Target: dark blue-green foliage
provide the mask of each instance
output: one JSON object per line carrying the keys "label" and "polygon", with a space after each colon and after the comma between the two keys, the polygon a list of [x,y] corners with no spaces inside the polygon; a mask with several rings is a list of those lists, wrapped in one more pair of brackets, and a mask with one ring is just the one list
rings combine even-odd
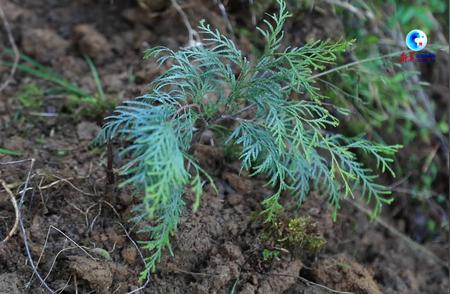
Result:
{"label": "dark blue-green foliage", "polygon": [[243,169],[250,171],[252,175],[264,175],[275,193],[263,201],[265,215],[269,221],[280,207],[279,198],[287,191],[302,204],[311,189],[319,190],[328,199],[334,211],[338,210],[341,198],[354,197],[357,188],[366,199],[375,203],[374,216],[379,213],[382,205],[391,201],[388,197],[389,191],[383,186],[375,182],[377,176],[368,168],[358,161],[355,151],[360,150],[374,156],[381,170],[392,172],[389,165],[398,146],[386,146],[370,142],[359,137],[353,139],[331,133],[330,129],[338,125],[339,121],[325,106],[318,88],[312,85],[312,72],[333,63],[337,54],[345,50],[350,42],[315,42],[302,47],[291,47],[281,50],[284,22],[290,16],[283,0],[277,0],[281,9],[266,22],[266,30],[258,28],[266,40],[264,54],[254,62],[250,62],[230,39],[201,21],[199,28],[204,37],[203,45],[174,51],[161,47],[146,51],[145,58],[156,58],[159,64],[170,63],[170,69],[154,80],[149,93],[117,107],[113,115],[108,118],[99,139],[106,141],[116,137],[130,143],[121,153],[128,161],[121,169],[121,174],[127,177],[122,185],[131,185],[143,191],[142,202],[136,209],[137,213],[135,220],[151,220],[153,225],[146,228],[150,238],[142,245],[152,253],[146,258],[147,266],[140,278],[144,278],[153,270],[160,259],[164,248],[170,248],[170,236],[175,233],[184,204],[183,193],[190,188],[196,195],[194,209],[199,207],[205,178],[214,186],[211,178],[190,155],[190,148],[202,132],[208,129],[215,129],[226,120],[235,122],[225,144],[242,146],[240,157]]}

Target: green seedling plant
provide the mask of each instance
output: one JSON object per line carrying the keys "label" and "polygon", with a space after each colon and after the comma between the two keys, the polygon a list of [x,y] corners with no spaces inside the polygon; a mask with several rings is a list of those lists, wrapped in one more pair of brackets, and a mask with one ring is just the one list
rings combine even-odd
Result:
{"label": "green seedling plant", "polygon": [[20,102],[20,103],[25,109],[38,110],[41,108],[42,104],[42,99],[44,95],[44,93],[42,89],[37,85],[33,83],[28,85],[15,96],[14,98]]}
{"label": "green seedling plant", "polygon": [[4,155],[7,156],[5,155],[14,156],[20,156],[21,154],[20,152],[4,148],[0,148],[0,155]]}
{"label": "green seedling plant", "polygon": [[279,250],[276,249],[272,250],[265,248],[264,248],[262,252],[262,256],[264,261],[273,261],[271,260],[279,258],[280,254],[281,254]]}
{"label": "green seedling plant", "polygon": [[[69,107],[72,108],[84,107],[86,110],[85,114],[93,115],[102,113],[114,106],[106,97],[103,88],[97,69],[95,65],[89,56],[85,56],[85,60],[89,68],[96,87],[97,92],[93,94],[86,91],[74,83],[66,79],[52,69],[39,63],[39,62],[24,54],[20,54],[19,63],[16,65],[8,60],[3,56],[12,57],[14,53],[11,49],[5,48],[1,56],[0,64],[11,67],[16,66],[17,70],[49,82],[56,86],[52,92],[55,94],[66,94],[69,98]],[[34,108],[39,107],[43,102],[37,98],[42,98],[45,94],[41,89],[39,93],[37,89],[28,87],[19,98],[22,106]],[[30,91],[34,91],[34,97]]]}
{"label": "green seedling plant", "polygon": [[151,221],[143,230],[150,239],[141,243],[150,253],[140,277],[144,281],[155,268],[166,248],[172,253],[170,238],[176,232],[185,203],[183,193],[192,190],[195,196],[194,211],[200,207],[205,178],[214,187],[213,180],[193,156],[192,147],[199,139],[203,132],[219,128],[229,128],[230,134],[223,144],[239,146],[241,166],[255,176],[265,176],[274,193],[262,202],[266,222],[273,221],[281,207],[280,198],[286,194],[292,195],[300,205],[306,199],[311,189],[321,191],[331,205],[334,219],[342,198],[352,198],[361,195],[374,204],[373,216],[378,215],[383,205],[392,202],[387,188],[376,181],[378,175],[358,161],[357,150],[373,156],[382,172],[393,173],[390,167],[393,155],[399,147],[373,143],[361,137],[349,138],[331,131],[340,121],[331,113],[337,111],[333,106],[323,102],[324,98],[313,84],[313,71],[322,70],[336,59],[336,55],[344,51],[352,43],[344,41],[337,42],[319,41],[300,47],[289,47],[282,50],[283,26],[290,15],[283,0],[278,0],[279,10],[264,21],[266,29],[258,28],[266,42],[263,54],[254,62],[249,61],[231,40],[202,21],[199,26],[204,44],[175,51],[162,47],[147,50],[144,58],[156,58],[159,64],[170,63],[170,68],[152,82],[149,93],[119,105],[107,120],[97,140],[104,143],[116,138],[130,143],[120,153],[126,161],[119,171],[126,178],[120,186],[130,185],[143,192],[141,203],[135,208],[136,214],[134,221]]}

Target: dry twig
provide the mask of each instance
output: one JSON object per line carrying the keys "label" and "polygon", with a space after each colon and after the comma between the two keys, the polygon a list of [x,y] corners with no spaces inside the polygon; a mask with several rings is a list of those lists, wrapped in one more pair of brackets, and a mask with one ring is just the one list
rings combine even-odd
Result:
{"label": "dry twig", "polygon": [[357,16],[361,19],[366,20],[364,19],[369,18],[370,20],[374,20],[374,16],[372,12],[368,10],[364,11],[355,6],[348,2],[345,2],[337,0],[325,0],[325,2],[330,3],[328,4],[339,6],[349,11]]}
{"label": "dry twig", "polygon": [[[88,253],[86,249],[78,244],[64,233],[60,230],[52,225],[50,225],[47,231],[46,238],[36,265],[36,269],[38,268],[47,246],[48,241],[50,234],[51,229],[55,230],[61,234],[68,240],[76,246],[64,248],[58,252],[54,258],[54,259],[50,268],[50,269],[41,283],[45,282],[45,281],[48,277],[49,276],[60,253],[64,252],[64,251],[78,248],[82,250],[88,256],[95,261],[96,259],[92,255]],[[33,278],[35,274],[35,271],[28,282],[28,286],[30,285]]]}
{"label": "dry twig", "polygon": [[204,276],[208,277],[215,276],[222,276],[226,274],[210,273],[206,273],[196,272],[186,271],[175,267],[171,267],[170,270],[176,273],[180,273],[195,276]]}
{"label": "dry twig", "polygon": [[61,249],[55,256],[53,259],[52,263],[49,270],[48,271],[45,277],[44,276],[44,281],[47,280],[53,270],[54,267],[56,263],[57,259],[59,256],[61,254],[66,251],[74,249],[77,249],[77,247],[75,246],[71,247],[69,247]]}
{"label": "dry twig", "polygon": [[33,273],[37,276],[39,280],[49,293],[56,293],[56,291],[51,288],[44,280],[37,270],[32,257],[29,244],[28,242],[27,235],[24,225],[22,216],[20,210],[22,208],[25,198],[26,192],[29,190],[28,187],[35,161],[35,158],[23,160],[1,163],[0,165],[6,165],[19,164],[30,161],[30,165],[24,185],[23,189],[20,191],[20,195],[21,195],[18,207],[19,207],[19,226],[21,231],[24,243],[25,249],[26,254],[29,262],[32,268]]}
{"label": "dry twig", "polygon": [[[62,182],[67,184],[77,191],[84,195],[89,196],[96,196],[95,194],[87,192],[84,191],[75,186],[70,180],[74,179],[72,178],[63,178],[53,174],[50,176],[56,178],[57,180],[51,183],[44,186],[38,186],[39,190],[42,190],[50,188],[53,186]],[[38,173],[37,175],[40,176],[48,176],[47,174]]]}
{"label": "dry twig", "polygon": [[200,39],[199,34],[192,27],[186,14],[178,3],[177,0],[171,0],[172,5],[179,14],[180,15],[185,26],[188,31],[188,36],[189,40],[188,47],[190,47],[195,46],[201,42]]}
{"label": "dry twig", "polygon": [[336,290],[330,288],[324,285],[313,282],[301,276],[298,276],[286,274],[269,273],[265,275],[281,276],[290,277],[299,279],[304,283],[308,285],[312,285],[323,289],[331,293],[346,294],[354,294],[353,292],[349,292]]}
{"label": "dry twig", "polygon": [[15,220],[14,224],[12,228],[6,237],[1,241],[0,240],[0,244],[4,243],[12,237],[16,232],[18,228],[19,222],[20,214],[16,199],[15,198],[13,193],[12,192],[8,187],[5,181],[1,179],[0,178],[0,182],[5,190],[9,196],[10,200],[12,203],[14,208],[15,214]]}
{"label": "dry twig", "polygon": [[232,40],[235,41],[234,38],[234,32],[233,27],[230,21],[228,14],[224,5],[221,0],[214,0],[219,9],[221,14],[225,21],[227,25],[228,30],[231,35]]}
{"label": "dry twig", "polygon": [[14,53],[14,62],[9,75],[5,81],[0,87],[0,92],[2,92],[9,84],[11,82],[17,68],[20,58],[20,53],[15,42],[11,29],[11,28],[4,12],[4,11],[0,5],[0,17],[2,20],[4,28],[7,33],[10,44]]}

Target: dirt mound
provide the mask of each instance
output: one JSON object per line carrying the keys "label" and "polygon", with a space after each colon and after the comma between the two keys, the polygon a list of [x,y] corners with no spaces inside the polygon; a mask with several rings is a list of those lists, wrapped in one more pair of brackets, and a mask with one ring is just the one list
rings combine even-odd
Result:
{"label": "dirt mound", "polygon": [[344,255],[323,259],[315,263],[312,270],[316,281],[321,284],[327,285],[332,288],[362,294],[380,294],[382,293],[373,278],[373,274],[366,268],[354,261]]}

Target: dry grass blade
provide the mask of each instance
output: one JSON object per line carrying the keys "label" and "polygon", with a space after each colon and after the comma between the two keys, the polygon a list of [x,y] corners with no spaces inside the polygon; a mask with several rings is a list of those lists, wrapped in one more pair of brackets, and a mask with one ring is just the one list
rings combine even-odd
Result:
{"label": "dry grass blade", "polygon": [[52,187],[62,182],[67,184],[77,191],[84,195],[91,196],[96,196],[95,194],[87,192],[84,191],[75,186],[70,180],[72,180],[72,178],[63,178],[53,174],[51,175],[44,174],[40,173],[36,174],[39,176],[50,176],[56,178],[57,180],[51,183],[44,186],[39,186],[39,190],[44,190]]}
{"label": "dry grass blade", "polygon": [[6,80],[0,87],[0,92],[2,92],[9,84],[11,82],[17,68],[20,58],[20,53],[15,42],[14,38],[12,34],[11,28],[4,12],[4,11],[0,5],[0,18],[2,19],[3,25],[7,33],[9,42],[10,42],[12,48],[14,53],[14,62],[12,67],[11,68],[10,73]]}
{"label": "dry grass blade", "polygon": [[4,243],[10,239],[16,232],[18,228],[19,224],[20,214],[16,199],[15,199],[14,195],[10,189],[8,187],[5,181],[1,179],[0,178],[0,182],[3,187],[7,193],[14,208],[15,214],[15,219],[14,224],[12,228],[6,237],[1,241],[0,240],[0,244]]}
{"label": "dry grass blade", "polygon": [[281,274],[271,273],[273,274],[268,274],[266,275],[281,276],[290,277],[299,279],[304,283],[308,285],[310,285],[321,288],[329,292],[329,293],[348,294],[354,294],[354,292],[341,291],[332,289],[324,285],[319,284],[311,281],[303,277],[299,276],[292,275],[286,274]]}
{"label": "dry grass blade", "polygon": [[171,3],[174,8],[179,14],[180,15],[185,26],[188,31],[188,35],[189,41],[188,47],[194,46],[200,42],[200,38],[198,34],[192,27],[186,14],[178,3],[177,0],[171,0]]}

